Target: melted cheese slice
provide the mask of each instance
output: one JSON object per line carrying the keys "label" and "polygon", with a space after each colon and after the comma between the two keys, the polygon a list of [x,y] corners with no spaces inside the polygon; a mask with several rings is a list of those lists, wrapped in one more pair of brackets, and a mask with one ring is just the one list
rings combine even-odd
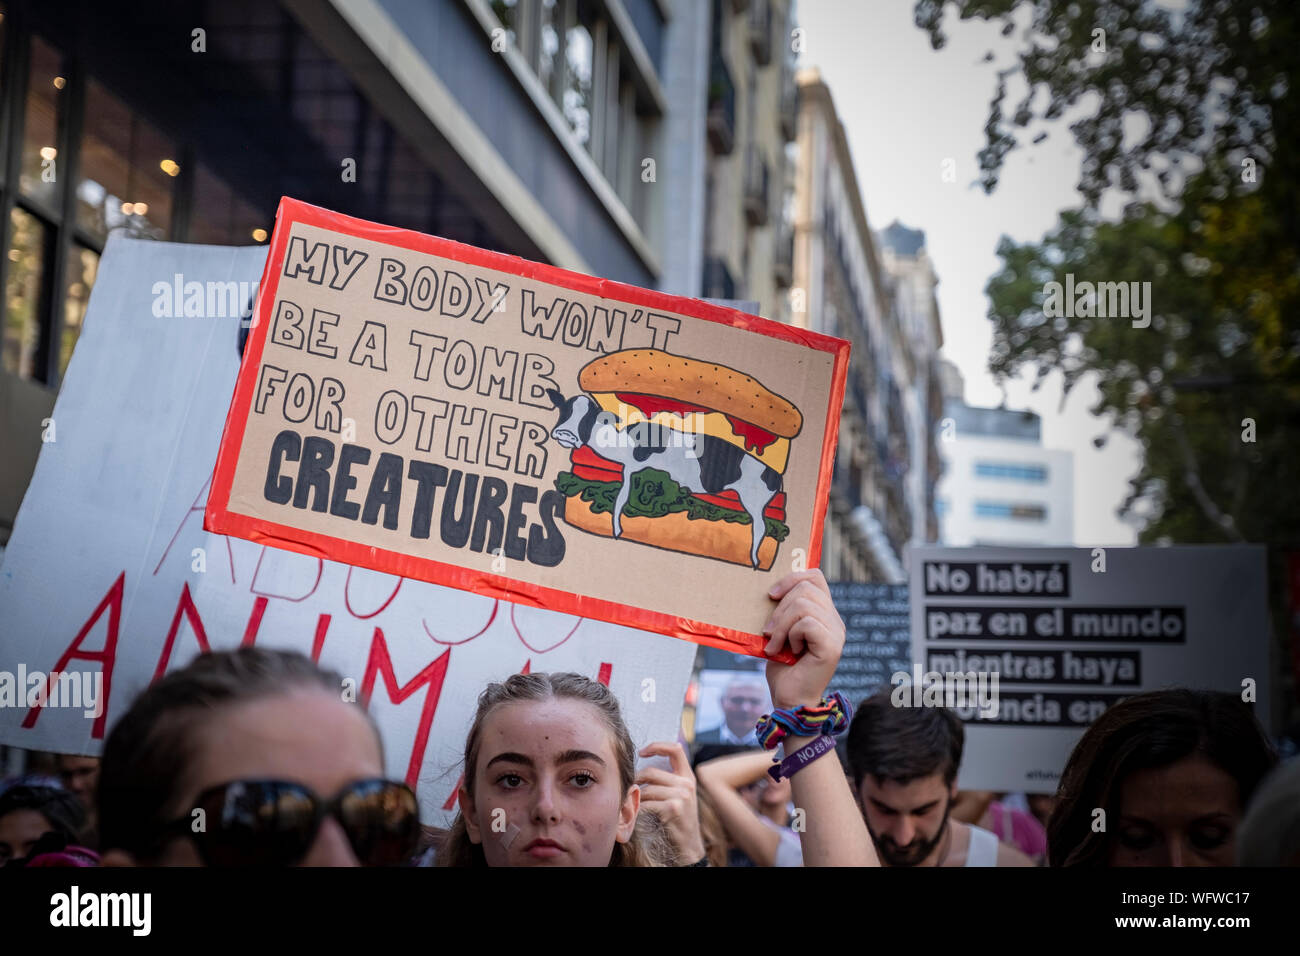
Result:
{"label": "melted cheese slice", "polygon": [[602,409],[618,417],[622,429],[645,421],[681,432],[709,435],[732,444],[761,461],[779,474],[784,474],[788,461],[790,442],[788,438],[778,436],[761,454],[745,448],[744,439],[734,433],[726,416],[720,412],[690,413],[684,417],[670,412],[661,411],[648,419],[637,407],[619,402],[615,393],[593,393],[592,397]]}

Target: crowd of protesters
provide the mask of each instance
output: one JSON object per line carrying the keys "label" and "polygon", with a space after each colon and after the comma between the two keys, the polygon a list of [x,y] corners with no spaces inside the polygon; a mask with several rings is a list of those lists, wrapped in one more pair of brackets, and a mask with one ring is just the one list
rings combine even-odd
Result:
{"label": "crowd of protesters", "polygon": [[296,653],[255,648],[205,654],[147,687],[111,729],[100,759],[62,755],[0,784],[0,862],[9,866],[255,865],[486,866],[969,866],[1300,865],[1300,763],[1280,761],[1248,704],[1229,694],[1183,689],[1142,693],[1112,706],[1085,732],[1068,760],[1054,796],[958,791],[965,732],[955,713],[941,707],[898,708],[885,691],[853,705],[826,691],[844,644],[844,629],[821,573],[793,573],[773,588],[767,654],[790,648],[796,664],[767,663],[772,713],[761,714],[761,687],[736,679],[719,733],[698,739],[693,764],[681,742],[656,742],[637,751],[612,691],[594,680],[571,673],[518,674],[483,689],[466,741],[458,808],[448,830],[421,826],[416,793],[387,777],[380,734],[368,712],[340,695],[341,679]]}

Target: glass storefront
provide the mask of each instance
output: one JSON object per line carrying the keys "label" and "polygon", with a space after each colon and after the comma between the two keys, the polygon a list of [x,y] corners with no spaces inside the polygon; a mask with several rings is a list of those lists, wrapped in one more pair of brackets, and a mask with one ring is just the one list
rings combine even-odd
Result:
{"label": "glass storefront", "polygon": [[15,206],[10,213],[9,240],[6,257],[4,341],[3,346],[3,369],[24,378],[36,377],[41,325],[42,299],[42,278],[48,267],[48,231],[41,221],[22,209]]}
{"label": "glass storefront", "polygon": [[77,225],[102,243],[114,229],[136,238],[167,239],[171,234],[175,178],[179,173],[177,144],[135,113],[95,79],[86,82],[85,118],[81,134],[79,182],[76,189]]}
{"label": "glass storefront", "polygon": [[[112,0],[78,9],[85,22],[63,24],[36,0],[0,1],[0,178],[0,282],[5,294],[0,359],[2,371],[57,388],[79,337],[102,252],[110,235],[221,245],[261,244],[270,239],[278,197],[285,194],[360,216],[513,253],[494,238],[482,221],[359,91],[342,67],[321,50],[281,6],[262,0],[136,6]],[[156,45],[198,15],[209,27],[202,71],[194,69],[191,49]],[[96,35],[96,48],[78,46],[77,35]],[[134,43],[130,58],[111,53]]]}

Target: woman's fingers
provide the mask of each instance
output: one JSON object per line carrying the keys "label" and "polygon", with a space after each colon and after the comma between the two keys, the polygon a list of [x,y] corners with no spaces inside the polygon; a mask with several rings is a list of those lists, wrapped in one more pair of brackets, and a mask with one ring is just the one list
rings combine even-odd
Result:
{"label": "woman's fingers", "polygon": [[684,790],[689,789],[693,782],[693,778],[687,778],[655,767],[644,767],[637,773],[636,782],[668,787],[678,787]]}
{"label": "woman's fingers", "polygon": [[820,571],[815,569],[788,575],[774,586],[769,594],[780,597],[763,631],[767,638],[766,653],[771,657],[787,646],[800,659],[789,666],[769,660],[767,674],[774,704],[778,707],[800,706],[818,700],[831,677],[841,654],[845,635],[843,622],[835,608],[826,583]]}
{"label": "woman's fingers", "polygon": [[[819,621],[825,628],[826,635],[833,633],[832,623],[838,620],[838,613],[820,598],[818,590],[809,582],[800,582],[786,594],[769,619],[768,625],[771,641],[780,638],[788,639],[790,630],[796,622],[805,617],[811,617]],[[796,649],[792,643],[792,650],[799,654],[804,649],[802,644]]]}
{"label": "woman's fingers", "polygon": [[641,785],[641,807],[646,810],[656,805],[668,805],[685,798],[684,794],[676,787],[653,784]]}
{"label": "woman's fingers", "polygon": [[808,569],[801,571],[792,572],[782,578],[769,589],[769,597],[779,601],[799,583],[806,581],[818,583],[830,593],[826,586],[824,576],[819,569]]}
{"label": "woman's fingers", "polygon": [[689,762],[680,743],[668,741],[657,741],[649,744],[640,751],[641,757],[666,756],[669,760],[673,772],[681,776],[692,776]]}
{"label": "woman's fingers", "polygon": [[[773,657],[780,653],[785,643],[785,631],[773,632],[764,648],[764,653],[770,657]],[[775,662],[768,662],[770,664]]]}

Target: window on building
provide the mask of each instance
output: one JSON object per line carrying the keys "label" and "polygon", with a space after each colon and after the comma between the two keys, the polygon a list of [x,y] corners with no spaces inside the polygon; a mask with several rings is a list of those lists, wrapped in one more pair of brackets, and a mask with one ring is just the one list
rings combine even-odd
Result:
{"label": "window on building", "polygon": [[624,84],[620,67],[621,56],[617,47],[610,43],[606,54],[607,82],[604,108],[606,116],[604,139],[604,150],[601,165],[610,183],[618,190],[618,173],[621,161],[630,155],[624,139],[628,132],[622,113]]}
{"label": "window on building", "polygon": [[580,20],[568,28],[565,43],[566,82],[561,103],[562,112],[574,134],[576,140],[585,147],[589,146],[591,135],[592,84],[594,64],[594,44],[592,32],[587,23]]}
{"label": "window on building", "polygon": [[976,501],[974,507],[976,517],[1032,521],[1045,521],[1047,517],[1047,510],[1045,506],[1040,504],[1021,504],[1001,502]]}
{"label": "window on building", "polygon": [[177,144],[144,120],[93,78],[86,83],[85,119],[81,139],[79,179],[76,190],[76,224],[102,244],[112,230],[121,229],[128,235],[139,238],[165,239],[171,237],[174,179],[179,170]]}
{"label": "window on building", "polygon": [[538,55],[537,74],[543,86],[553,98],[555,97],[554,78],[557,72],[557,58],[560,48],[560,34],[563,26],[559,21],[560,11],[556,0],[542,0],[540,12],[540,41]]}
{"label": "window on building", "polygon": [[[249,144],[220,142],[195,121],[192,140],[154,123],[147,96],[124,98],[112,70],[94,73],[56,38],[16,27],[0,0],[0,57],[9,58],[0,87],[0,134],[10,145],[0,150],[0,261],[4,308],[0,321],[0,367],[4,372],[57,387],[79,338],[103,248],[111,233],[227,246],[268,242],[279,186],[307,187],[306,200],[328,203],[339,183],[338,165],[321,172],[319,158],[353,157],[359,174],[346,193],[356,214],[508,251],[361,94],[338,62],[325,55],[278,5],[246,0],[209,4],[210,67],[185,88],[199,98],[226,94],[230,77],[239,77],[229,109],[252,124]],[[168,65],[149,45],[157,38],[145,30],[131,72],[165,85]],[[518,0],[511,8],[541,2],[548,11],[576,10],[576,0]],[[282,120],[271,129],[263,114],[270,104]]]}
{"label": "window on building", "polygon": [[506,31],[506,41],[513,46],[517,43],[517,32],[519,28],[519,0],[491,0],[491,7],[494,13]]}
{"label": "window on building", "polygon": [[[340,159],[349,158],[355,162],[357,182],[362,182],[375,172],[372,155],[359,155],[356,131],[366,105],[346,75],[339,70],[336,63],[308,37],[293,33],[291,42],[293,77],[289,101],[294,117],[299,120],[326,154]],[[271,62],[276,63],[281,54],[271,53]]]}
{"label": "window on building", "polygon": [[[56,386],[65,371],[81,331],[103,244],[114,230],[143,238],[177,238],[175,214],[181,168],[179,144],[141,116],[95,78],[78,69],[58,48],[39,35],[20,33],[9,41],[29,66],[0,96],[0,112],[14,118],[5,133],[19,136],[13,168],[6,168],[10,151],[0,152],[0,180],[10,212],[0,223],[4,257],[0,262],[5,298],[0,365],[11,374]],[[231,242],[226,233],[207,241]],[[0,11],[0,29],[7,27]]]}
{"label": "window on building", "polygon": [[10,215],[5,288],[5,321],[3,347],[3,368],[23,378],[39,378],[37,365],[41,334],[40,318],[43,311],[43,291],[46,272],[51,266],[49,230],[43,222],[23,209],[15,206]]}
{"label": "window on building", "polygon": [[96,277],[100,256],[93,249],[77,244],[74,248],[66,268],[64,308],[64,319],[61,333],[59,367],[60,378],[66,370],[76,342],[80,334],[91,290]]}
{"label": "window on building", "polygon": [[24,197],[42,206],[49,214],[58,214],[61,205],[59,145],[57,140],[60,119],[66,107],[66,77],[62,54],[38,38],[32,38],[23,123],[20,170],[20,191]]}
{"label": "window on building", "polygon": [[975,462],[974,467],[975,477],[1021,481],[1033,483],[1046,483],[1048,472],[1045,465],[986,462]]}
{"label": "window on building", "polygon": [[189,242],[220,245],[243,245],[266,242],[273,223],[262,213],[240,196],[205,164],[199,161],[194,169],[192,212],[186,238]]}
{"label": "window on building", "polygon": [[[6,17],[4,7],[0,5],[0,78],[5,77],[5,56],[7,28],[5,22]],[[0,121],[0,157],[7,155],[8,133],[7,122]],[[4,184],[6,171],[4,162],[0,162],[0,184]]]}
{"label": "window on building", "polygon": [[635,62],[604,5],[596,0],[494,0],[489,5],[511,44],[515,45],[549,97],[555,103],[575,142],[588,152],[610,186],[638,223],[645,219],[645,190],[639,189],[640,159],[644,143],[643,116],[646,106],[640,94]]}

